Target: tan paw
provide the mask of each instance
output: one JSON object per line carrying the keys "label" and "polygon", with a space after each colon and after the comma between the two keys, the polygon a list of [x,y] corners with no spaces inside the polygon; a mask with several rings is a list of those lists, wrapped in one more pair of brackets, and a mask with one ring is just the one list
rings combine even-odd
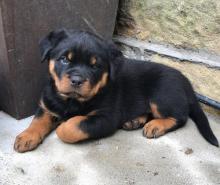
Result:
{"label": "tan paw", "polygon": [[39,133],[35,131],[33,131],[27,130],[23,132],[16,137],[14,145],[14,149],[18,152],[22,153],[28,151],[35,149],[42,141],[42,138],[41,138]]}
{"label": "tan paw", "polygon": [[144,136],[146,136],[148,138],[156,138],[163,135],[167,132],[172,128],[175,126],[176,122],[176,120],[172,118],[167,118],[169,119],[155,119],[149,122],[144,126],[143,131]]}
{"label": "tan paw", "polygon": [[156,138],[165,134],[165,131],[163,126],[158,124],[155,122],[150,122],[144,126],[143,131],[144,136],[146,136],[148,138]]}

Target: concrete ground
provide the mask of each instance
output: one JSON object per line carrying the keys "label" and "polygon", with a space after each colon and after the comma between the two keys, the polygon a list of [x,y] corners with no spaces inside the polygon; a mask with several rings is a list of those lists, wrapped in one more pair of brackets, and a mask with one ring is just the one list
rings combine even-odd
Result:
{"label": "concrete ground", "polygon": [[[220,149],[209,144],[202,138],[191,119],[186,126],[176,131],[154,140],[147,139],[142,136],[141,130],[131,131],[125,131],[121,130],[112,136],[107,138],[73,145],[62,143],[53,132],[35,151],[20,154],[13,150],[13,143],[16,135],[29,125],[32,117],[17,121],[4,113],[0,111],[0,185],[24,184],[29,185],[90,185],[164,185],[181,185],[185,184],[190,185],[203,185],[220,184]],[[220,142],[220,118],[212,115],[208,115],[213,130]]]}

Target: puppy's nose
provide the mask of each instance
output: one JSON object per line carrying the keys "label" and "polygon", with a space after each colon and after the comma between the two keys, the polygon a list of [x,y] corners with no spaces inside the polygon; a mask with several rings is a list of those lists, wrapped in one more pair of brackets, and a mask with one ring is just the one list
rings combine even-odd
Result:
{"label": "puppy's nose", "polygon": [[73,76],[70,78],[72,85],[78,87],[76,86],[81,86],[82,85],[84,81],[82,77],[80,76]]}

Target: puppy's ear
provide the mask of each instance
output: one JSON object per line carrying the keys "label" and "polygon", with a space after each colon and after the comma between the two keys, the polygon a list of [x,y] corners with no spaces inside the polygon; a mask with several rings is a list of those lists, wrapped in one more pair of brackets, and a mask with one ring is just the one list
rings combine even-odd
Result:
{"label": "puppy's ear", "polygon": [[50,52],[58,43],[58,42],[67,37],[68,34],[66,30],[64,29],[58,29],[60,30],[53,31],[49,33],[46,37],[41,40],[40,39],[39,46],[40,48],[41,62],[45,62],[44,61],[49,59]]}
{"label": "puppy's ear", "polygon": [[112,40],[108,40],[107,43],[107,44],[109,55],[110,60],[113,60],[119,57],[123,56],[122,52],[119,50]]}
{"label": "puppy's ear", "polygon": [[123,56],[123,54],[122,53],[113,42],[114,41],[107,41],[107,47],[109,48],[107,48],[109,55],[109,61],[110,69],[109,73],[110,71],[110,76],[111,80],[114,80],[115,79],[119,69],[120,69],[121,62],[118,62],[120,61],[116,59]]}

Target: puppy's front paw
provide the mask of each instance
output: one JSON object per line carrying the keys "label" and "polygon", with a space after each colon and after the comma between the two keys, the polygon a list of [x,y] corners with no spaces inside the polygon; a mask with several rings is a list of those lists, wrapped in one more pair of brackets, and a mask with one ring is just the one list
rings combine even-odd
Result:
{"label": "puppy's front paw", "polygon": [[20,134],[16,137],[14,145],[14,149],[18,152],[22,153],[28,151],[35,149],[42,141],[42,138],[41,138],[39,133],[35,131],[26,130]]}

